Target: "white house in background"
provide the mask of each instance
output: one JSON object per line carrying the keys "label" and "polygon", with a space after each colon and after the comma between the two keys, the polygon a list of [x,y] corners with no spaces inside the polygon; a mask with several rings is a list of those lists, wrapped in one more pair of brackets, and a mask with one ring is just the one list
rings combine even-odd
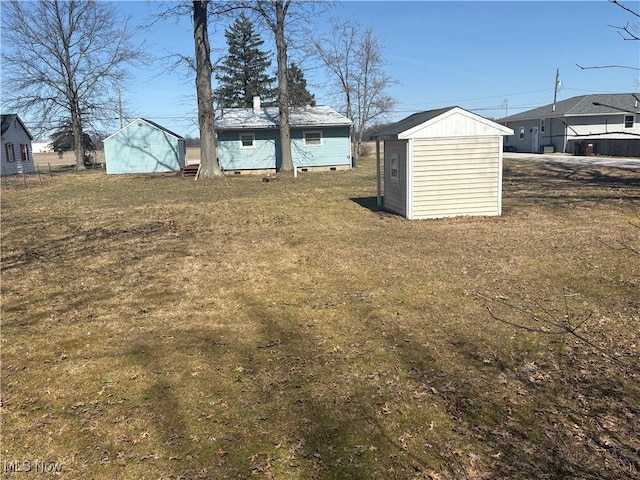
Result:
{"label": "white house in background", "polygon": [[515,131],[514,136],[506,137],[505,150],[524,152],[562,152],[583,155],[596,154],[618,156],[640,156],[640,94],[629,93],[619,94],[598,94],[578,96],[506,117],[499,121]]}
{"label": "white house in background", "polygon": [[1,139],[0,166],[2,175],[9,175],[23,173],[31,173],[35,171],[32,150],[32,136],[17,114],[1,114]]}
{"label": "white house in background", "polygon": [[51,153],[54,151],[51,142],[32,142],[32,149],[33,153]]}
{"label": "white house in background", "polygon": [[[402,215],[409,219],[422,219],[471,215],[489,216],[502,214],[502,149],[503,137],[514,134],[512,130],[459,107],[449,107],[414,114],[382,130],[375,135],[378,171],[378,205],[389,211]],[[384,141],[384,169],[380,168],[380,141]],[[384,171],[384,199],[381,198],[381,175]]]}

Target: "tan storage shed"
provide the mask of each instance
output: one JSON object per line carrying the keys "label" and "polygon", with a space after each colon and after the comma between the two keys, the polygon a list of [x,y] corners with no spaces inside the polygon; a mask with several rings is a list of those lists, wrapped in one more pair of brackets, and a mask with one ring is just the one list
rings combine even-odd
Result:
{"label": "tan storage shed", "polygon": [[[414,114],[386,128],[375,135],[378,172],[378,206],[411,219],[423,219],[470,215],[500,215],[502,207],[502,186],[503,136],[514,134],[510,129],[459,107],[449,107]],[[381,142],[383,142],[384,168],[381,168]],[[382,197],[382,175],[384,179],[384,197]]]}

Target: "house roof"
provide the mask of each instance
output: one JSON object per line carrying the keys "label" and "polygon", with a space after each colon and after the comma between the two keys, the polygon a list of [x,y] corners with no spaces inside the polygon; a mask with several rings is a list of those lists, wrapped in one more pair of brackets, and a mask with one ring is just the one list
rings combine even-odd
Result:
{"label": "house roof", "polygon": [[513,134],[512,130],[483,117],[459,107],[447,107],[439,109],[415,113],[397,122],[386,127],[372,135],[371,139],[384,140],[389,140],[415,138],[423,138],[437,136],[496,135],[508,135]]}
{"label": "house roof", "polygon": [[[267,107],[255,110],[251,108],[232,108],[221,110],[215,118],[216,130],[261,129],[270,129],[279,128],[279,107]],[[341,126],[352,126],[350,119],[342,115],[329,106],[307,106],[303,107],[290,107],[289,123],[291,127],[318,127]]]}
{"label": "house roof", "polygon": [[144,118],[140,117],[135,120],[122,128],[118,130],[111,135],[105,138],[103,141],[106,141],[120,132],[126,129],[137,122],[142,121],[170,135],[178,139],[182,139],[185,138],[181,136],[154,122]]}
{"label": "house roof", "polygon": [[12,125],[16,119],[27,134],[32,141],[33,137],[29,131],[21,120],[17,114],[1,114],[1,134],[4,134],[8,128]]}
{"label": "house roof", "polygon": [[513,115],[506,117],[500,121],[514,121],[561,117],[582,116],[601,115],[605,114],[640,113],[640,95],[632,93],[623,93],[619,94],[595,94],[578,96],[556,102],[554,112],[553,103]]}

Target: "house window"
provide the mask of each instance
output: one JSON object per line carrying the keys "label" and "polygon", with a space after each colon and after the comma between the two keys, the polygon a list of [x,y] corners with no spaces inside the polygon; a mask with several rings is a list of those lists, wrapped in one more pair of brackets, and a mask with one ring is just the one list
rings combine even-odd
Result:
{"label": "house window", "polygon": [[304,132],[304,142],[305,146],[318,146],[322,145],[322,131],[310,131],[308,132]]}
{"label": "house window", "polygon": [[525,136],[525,128],[523,127],[519,127],[519,140],[524,140]]}
{"label": "house window", "polygon": [[545,119],[541,119],[540,122],[540,132],[543,133],[545,132],[546,122],[546,120]]}
{"label": "house window", "polygon": [[7,143],[5,146],[6,152],[6,156],[7,162],[13,162],[15,161],[14,148],[12,143]]}
{"label": "house window", "polygon": [[240,134],[241,149],[242,148],[254,148],[255,136],[255,134],[251,133],[242,133],[244,134]]}
{"label": "house window", "polygon": [[624,120],[624,128],[633,128],[634,124],[634,116],[632,115],[625,115]]}
{"label": "house window", "polygon": [[20,145],[21,155],[21,159],[24,163],[25,162],[29,161],[28,151],[28,147],[26,144],[22,144]]}
{"label": "house window", "polygon": [[390,157],[390,180],[393,182],[398,182],[399,180],[399,157],[397,153],[391,153],[389,159]]}

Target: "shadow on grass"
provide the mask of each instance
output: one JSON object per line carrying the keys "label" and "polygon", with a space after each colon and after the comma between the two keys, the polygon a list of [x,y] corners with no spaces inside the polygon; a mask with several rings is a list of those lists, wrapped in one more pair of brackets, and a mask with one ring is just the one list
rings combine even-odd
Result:
{"label": "shadow on grass", "polygon": [[376,195],[371,197],[356,197],[350,198],[350,200],[364,208],[369,210],[373,212],[382,212],[383,210],[382,206],[377,206],[377,199]]}
{"label": "shadow on grass", "polygon": [[[5,271],[23,267],[36,263],[82,261],[82,259],[99,253],[105,250],[104,242],[136,242],[136,239],[148,241],[149,237],[173,231],[176,227],[170,222],[159,222],[155,221],[133,227],[117,228],[94,227],[87,229],[78,229],[77,233],[71,234],[54,239],[49,239],[45,244],[39,245],[35,242],[24,250],[11,253],[3,257],[2,266]],[[150,251],[144,249],[146,255],[156,253],[155,249]]]}
{"label": "shadow on grass", "polygon": [[371,197],[354,197],[350,198],[351,201],[357,204],[363,208],[368,210],[382,218],[388,217],[395,218],[402,218],[400,215],[384,210],[384,207],[377,205],[377,196]]}
{"label": "shadow on grass", "polygon": [[[484,446],[478,457],[480,470],[497,479],[521,478],[637,478],[640,469],[635,442],[631,441],[640,411],[635,402],[638,394],[637,386],[629,390],[627,374],[601,358],[596,351],[585,353],[583,346],[573,346],[566,354],[544,355],[546,339],[534,338],[529,347],[512,342],[512,346],[499,350],[492,350],[477,337],[464,331],[451,330],[449,336],[451,351],[460,358],[466,369],[464,375],[449,374],[429,368],[423,361],[431,353],[418,344],[397,341],[399,359],[417,382],[423,382],[440,397],[459,434]],[[454,470],[454,474],[467,478],[462,472]],[[636,366],[635,377],[640,377]]]}
{"label": "shadow on grass", "polygon": [[580,204],[607,201],[616,201],[622,199],[634,201],[640,200],[640,174],[627,169],[579,165],[560,163],[542,163],[528,164],[519,162],[513,167],[510,162],[503,169],[504,195],[505,199],[510,199],[531,201],[537,204],[557,206],[559,204]]}
{"label": "shadow on grass", "polygon": [[171,383],[164,374],[165,366],[161,360],[161,350],[151,343],[133,343],[127,355],[135,361],[144,370],[145,374],[153,380],[143,395],[143,407],[147,406],[151,421],[161,439],[160,443],[165,450],[167,459],[189,460],[185,457],[194,452],[193,443],[188,437],[190,431],[181,411],[182,403],[172,387]]}

